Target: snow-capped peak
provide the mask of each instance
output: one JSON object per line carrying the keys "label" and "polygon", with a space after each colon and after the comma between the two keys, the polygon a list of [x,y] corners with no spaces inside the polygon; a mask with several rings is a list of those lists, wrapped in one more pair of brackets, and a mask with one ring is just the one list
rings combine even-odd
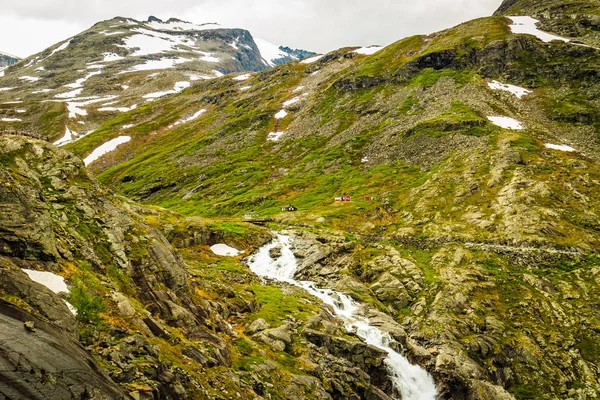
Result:
{"label": "snow-capped peak", "polygon": [[277,65],[276,61],[283,58],[288,58],[292,60],[296,60],[298,58],[284,51],[278,46],[266,40],[258,38],[253,38],[261,54],[263,60],[267,66],[273,67]]}

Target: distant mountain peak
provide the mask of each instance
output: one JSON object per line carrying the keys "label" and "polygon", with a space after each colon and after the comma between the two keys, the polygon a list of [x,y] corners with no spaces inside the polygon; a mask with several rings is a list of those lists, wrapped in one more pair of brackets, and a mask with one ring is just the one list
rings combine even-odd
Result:
{"label": "distant mountain peak", "polygon": [[[12,128],[23,127],[30,129],[32,135],[55,140],[64,134],[73,140],[98,127],[113,114],[130,111],[142,104],[170,94],[177,93],[192,85],[194,81],[214,79],[230,73],[257,72],[314,54],[303,50],[294,50],[254,38],[246,29],[233,29],[214,23],[197,24],[172,17],[165,21],[153,15],[142,21],[124,17],[118,17],[98,23],[83,33],[74,36],[20,62],[19,58],[0,54],[1,83],[0,102],[19,102],[17,106],[0,111],[0,127]],[[61,116],[48,132],[36,121],[53,106],[59,108],[61,103],[67,107],[55,112]],[[16,110],[27,110],[30,104],[44,104],[38,111],[19,114]]]}
{"label": "distant mountain peak", "polygon": [[8,53],[0,52],[0,69],[2,69],[14,64],[22,60],[18,57]]}

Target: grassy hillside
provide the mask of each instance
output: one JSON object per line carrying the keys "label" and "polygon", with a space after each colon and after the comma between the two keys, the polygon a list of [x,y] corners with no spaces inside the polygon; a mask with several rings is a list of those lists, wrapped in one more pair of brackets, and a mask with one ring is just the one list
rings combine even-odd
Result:
{"label": "grassy hillside", "polygon": [[[301,212],[279,218],[314,222],[323,217],[327,226],[371,229],[372,224],[428,235],[454,235],[502,240],[507,239],[548,241],[566,245],[580,239],[589,245],[596,243],[590,227],[565,216],[572,211],[554,196],[571,196],[569,174],[575,163],[592,181],[597,174],[600,124],[595,81],[600,59],[596,51],[567,44],[544,44],[532,37],[512,35],[505,19],[494,17],[472,21],[438,34],[404,39],[371,56],[361,56],[343,48],[312,64],[294,63],[256,74],[243,83],[227,78],[198,84],[181,94],[123,114],[68,148],[83,157],[107,140],[127,133],[134,140],[91,166],[102,182],[137,200],[170,208],[188,215],[239,218],[248,211],[277,216],[281,206],[292,202]],[[562,210],[551,224],[558,230],[550,235],[541,220],[525,232],[512,228],[504,204],[490,208],[490,202],[500,202],[507,191],[516,203],[523,203],[522,194],[509,189],[522,179],[535,189],[529,194],[542,209]],[[521,100],[507,92],[492,91],[486,84],[493,79],[528,87],[534,92]],[[513,117],[525,124],[523,132],[499,128],[486,118],[497,115]],[[544,148],[544,143],[569,142],[578,152],[566,153]],[[596,206],[577,202],[572,206],[595,219]],[[204,108],[207,112],[193,122],[170,126]],[[350,194],[356,200],[349,204],[334,204],[335,196]],[[285,102],[294,99],[283,119],[274,118]],[[594,187],[579,187],[590,199],[597,194]],[[269,132],[285,132],[277,142],[268,140]],[[474,213],[484,222],[469,221]]]}

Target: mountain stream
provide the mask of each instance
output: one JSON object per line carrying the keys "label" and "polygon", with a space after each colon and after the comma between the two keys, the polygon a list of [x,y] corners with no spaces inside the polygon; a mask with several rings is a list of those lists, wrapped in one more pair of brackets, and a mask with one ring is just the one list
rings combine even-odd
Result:
{"label": "mountain stream", "polygon": [[[370,324],[368,319],[359,313],[361,308],[355,301],[348,296],[329,289],[318,288],[314,282],[306,281],[299,281],[294,279],[297,269],[297,261],[290,246],[291,240],[288,236],[276,234],[276,239],[264,246],[248,260],[249,267],[258,276],[288,283],[302,288],[332,307],[336,315],[343,319],[348,331],[356,331],[357,335],[367,343],[387,352],[385,363],[391,379],[396,390],[400,393],[403,400],[435,400],[437,392],[433,378],[422,368],[412,364],[404,357],[390,347],[395,342],[389,334]],[[281,247],[281,256],[276,260],[272,259],[269,251],[277,247]]]}

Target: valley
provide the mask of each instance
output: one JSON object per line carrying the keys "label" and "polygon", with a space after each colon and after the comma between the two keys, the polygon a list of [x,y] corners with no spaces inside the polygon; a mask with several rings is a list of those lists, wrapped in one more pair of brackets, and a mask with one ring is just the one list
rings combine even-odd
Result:
{"label": "valley", "polygon": [[428,400],[595,399],[600,397],[600,69],[600,7],[593,1],[505,0],[495,14],[431,34],[407,37],[388,46],[348,47],[321,54],[272,45],[244,30],[177,20],[115,18],[6,68],[0,79],[0,328],[4,339],[0,345],[0,397],[15,399],[309,399]]}

